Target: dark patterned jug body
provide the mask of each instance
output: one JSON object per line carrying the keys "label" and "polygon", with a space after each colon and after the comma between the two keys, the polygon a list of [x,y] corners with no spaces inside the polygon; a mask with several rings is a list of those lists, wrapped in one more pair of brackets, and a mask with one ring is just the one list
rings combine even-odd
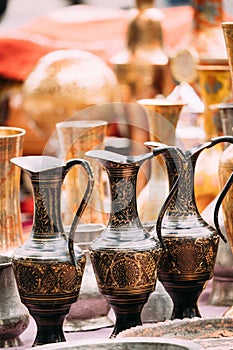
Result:
{"label": "dark patterned jug body", "polygon": [[[224,137],[219,137],[185,152],[182,151],[178,148],[174,148],[163,154],[166,163],[168,174],[170,191],[173,187],[173,196],[166,204],[166,200],[162,210],[165,212],[163,223],[159,219],[157,222],[157,228],[162,225],[162,234],[165,247],[158,265],[158,277],[173,300],[174,306],[172,319],[179,318],[183,318],[202,317],[198,308],[197,301],[206,283],[212,276],[218,248],[220,231],[211,226],[203,219],[198,210],[195,199],[194,188],[194,178],[195,166],[198,156],[204,149],[209,148],[220,142],[224,142]],[[154,143],[146,143],[151,147]]]}
{"label": "dark patterned jug body", "polygon": [[[29,175],[33,189],[34,201],[34,219],[30,237],[26,241],[23,245],[16,250],[12,257],[12,263],[21,300],[28,308],[30,313],[35,320],[38,328],[36,338],[33,345],[38,345],[56,342],[65,341],[65,339],[62,327],[65,316],[68,314],[71,304],[77,300],[80,288],[86,260],[85,255],[78,247],[73,245],[73,236],[76,226],[89,198],[92,190],[93,178],[92,171],[87,161],[76,159],[70,161],[63,165],[59,159],[53,157],[41,156],[32,156],[30,157],[20,157],[12,159],[12,162],[22,168]],[[80,164],[86,171],[88,175],[88,183],[84,197],[75,216],[69,237],[65,235],[61,219],[60,204],[61,192],[63,180],[70,169],[76,164]]]}
{"label": "dark patterned jug body", "polygon": [[106,151],[91,151],[86,154],[100,161],[108,173],[111,195],[111,206],[109,222],[106,228],[103,232],[93,243],[91,247],[91,258],[98,285],[99,290],[105,297],[115,312],[116,318],[115,326],[113,331],[111,337],[115,336],[120,332],[133,326],[141,325],[141,311],[151,292],[154,290],[157,278],[157,266],[162,250],[159,239],[151,237],[143,227],[138,217],[136,198],[136,181],[138,172],[142,163],[146,160],[151,158],[154,154],[150,153],[139,156],[125,156]]}

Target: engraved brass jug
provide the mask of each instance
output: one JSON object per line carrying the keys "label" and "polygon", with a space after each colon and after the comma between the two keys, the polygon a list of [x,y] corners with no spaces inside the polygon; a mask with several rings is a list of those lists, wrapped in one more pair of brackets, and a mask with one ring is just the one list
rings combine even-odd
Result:
{"label": "engraved brass jug", "polygon": [[[211,226],[202,218],[197,207],[195,198],[194,185],[195,165],[199,155],[204,149],[212,147],[221,142],[233,142],[233,137],[224,137],[218,137],[184,152],[179,147],[174,147],[163,153],[162,156],[165,160],[169,179],[169,187],[173,194],[172,198],[167,198],[161,210],[166,213],[159,216],[156,225],[156,230],[159,231],[162,225],[162,231],[163,241],[166,248],[163,252],[158,265],[158,278],[162,283],[173,301],[174,305],[172,319],[181,319],[185,318],[202,317],[198,308],[197,301],[206,283],[212,276],[218,248],[219,240],[219,235],[225,240],[219,228],[215,228]],[[157,146],[162,144],[152,142],[147,142],[147,146],[154,147],[155,153]],[[164,221],[160,221],[164,214]]]}
{"label": "engraved brass jug", "polygon": [[[13,163],[23,169],[29,176],[32,184],[34,197],[34,217],[33,224],[30,236],[23,245],[16,250],[12,257],[12,263],[21,300],[28,308],[30,313],[35,320],[37,325],[37,334],[33,345],[40,345],[50,343],[58,342],[66,340],[63,332],[63,322],[65,317],[68,313],[71,306],[77,300],[80,288],[86,260],[85,255],[78,246],[73,244],[74,240],[74,233],[77,225],[90,197],[93,186],[93,174],[90,166],[87,161],[79,159],[73,159],[64,164],[57,158],[47,156],[27,156],[10,159]],[[62,184],[66,175],[74,165],[81,165],[87,173],[88,179],[85,193],[72,223],[68,239],[65,234],[62,223],[60,209],[60,203]]]}
{"label": "engraved brass jug", "polygon": [[[90,248],[91,259],[99,290],[105,297],[111,306],[116,316],[115,326],[112,333],[111,337],[115,337],[120,332],[131,327],[142,324],[141,317],[141,312],[144,305],[155,288],[157,276],[157,266],[162,250],[162,242],[158,233],[158,238],[150,236],[149,232],[142,225],[137,212],[136,189],[137,175],[142,164],[153,157],[153,153],[151,152],[135,156],[127,156],[104,150],[93,150],[86,153],[89,157],[97,159],[104,167],[107,173],[109,180],[111,196],[111,207],[108,225],[102,233],[92,244]],[[168,146],[156,149],[155,153],[159,154],[165,150]]]}

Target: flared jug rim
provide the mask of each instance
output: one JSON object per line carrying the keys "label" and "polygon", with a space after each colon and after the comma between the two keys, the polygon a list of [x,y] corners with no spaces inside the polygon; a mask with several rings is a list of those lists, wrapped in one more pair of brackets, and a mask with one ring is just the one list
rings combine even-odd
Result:
{"label": "flared jug rim", "polygon": [[144,98],[146,99],[141,99],[137,100],[137,104],[138,103],[143,106],[144,105],[154,107],[152,106],[157,106],[161,107],[166,106],[164,107],[170,106],[174,106],[182,107],[187,105],[188,104],[184,101],[180,100],[170,100],[166,98]]}
{"label": "flared jug rim", "polygon": [[[0,126],[0,138],[14,138],[18,136],[22,136],[26,134],[26,130],[22,128],[17,127],[5,126]],[[3,132],[5,133],[2,133]]]}
{"label": "flared jug rim", "polygon": [[233,28],[233,21],[225,21],[221,23],[222,27],[227,27],[230,28],[228,27]]}
{"label": "flared jug rim", "polygon": [[7,255],[2,255],[1,253],[0,258],[0,269],[3,268],[8,267],[12,265],[11,258],[11,257]]}
{"label": "flared jug rim", "polygon": [[95,119],[97,120],[75,120],[63,121],[55,124],[57,128],[63,127],[68,128],[76,127],[83,128],[92,127],[96,127],[106,125],[108,124],[108,122],[104,120],[99,120]]}
{"label": "flared jug rim", "polygon": [[233,102],[222,102],[213,106],[216,106],[216,108],[221,109],[233,109]]}
{"label": "flared jug rim", "polygon": [[65,166],[64,161],[59,158],[53,156],[39,155],[33,155],[31,156],[27,156],[15,157],[11,159],[11,162],[16,165],[23,169],[32,173],[37,173],[49,170],[56,168],[59,168]]}
{"label": "flared jug rim", "polygon": [[105,161],[108,161],[112,163],[121,164],[131,164],[135,163],[142,162],[153,157],[153,152],[147,152],[140,155],[123,155],[119,153],[106,150],[92,150],[85,153],[88,157],[94,158]]}

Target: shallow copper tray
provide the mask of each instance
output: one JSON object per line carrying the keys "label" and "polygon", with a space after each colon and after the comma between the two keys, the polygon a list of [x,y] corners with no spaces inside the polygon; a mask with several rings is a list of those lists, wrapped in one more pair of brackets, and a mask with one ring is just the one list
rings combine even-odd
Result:
{"label": "shallow copper tray", "polygon": [[146,324],[142,326],[138,326],[122,332],[116,338],[133,337],[161,337],[191,340],[200,345],[200,350],[210,349],[229,350],[233,350],[233,318],[227,317],[220,317],[218,318],[198,318],[178,320],[169,320],[152,324]]}

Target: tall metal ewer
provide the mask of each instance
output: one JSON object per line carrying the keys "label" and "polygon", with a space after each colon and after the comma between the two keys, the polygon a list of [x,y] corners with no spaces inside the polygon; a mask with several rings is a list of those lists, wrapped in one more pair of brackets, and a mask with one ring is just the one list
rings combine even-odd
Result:
{"label": "tall metal ewer", "polygon": [[[87,156],[97,159],[104,167],[108,176],[111,196],[111,207],[108,225],[104,231],[92,242],[90,249],[91,259],[99,290],[106,299],[116,315],[115,325],[112,333],[111,338],[115,337],[122,331],[142,324],[141,316],[141,312],[150,295],[154,290],[157,280],[157,265],[162,252],[162,242],[160,239],[160,232],[158,232],[158,237],[152,237],[141,223],[137,209],[136,186],[138,173],[143,163],[152,158],[153,154],[149,152],[135,156],[127,156],[117,153],[104,150],[93,150],[86,153]],[[153,155],[159,155],[169,147],[165,146],[157,149]]]}
{"label": "tall metal ewer", "polygon": [[[231,232],[233,232],[232,228],[233,208],[233,188],[231,187],[228,192],[225,199],[222,203],[219,219],[220,225],[223,233],[226,233],[228,240],[227,244],[220,241],[216,260],[214,268],[213,278],[211,292],[208,302],[213,305],[220,306],[231,306],[229,310],[225,311],[224,316],[230,316],[229,313],[230,309],[233,313],[232,299],[233,301],[233,254],[229,244]],[[219,188],[222,190],[233,170],[233,145],[226,143],[222,152],[219,158],[218,167]],[[217,105],[222,133],[226,136],[233,136],[233,103],[221,103]]]}
{"label": "tall metal ewer", "polygon": [[[162,224],[162,232],[164,244],[166,248],[162,254],[158,264],[158,278],[162,283],[173,301],[174,306],[171,318],[174,319],[201,317],[197,302],[199,297],[205,286],[207,281],[212,278],[219,242],[219,235],[224,241],[224,238],[218,226],[214,227],[208,224],[202,217],[197,206],[194,188],[195,170],[195,166],[198,158],[201,152],[214,146],[222,142],[228,142],[233,143],[233,137],[229,136],[223,136],[214,138],[202,144],[196,146],[186,151],[183,151],[177,147],[170,148],[170,151],[163,154],[166,164],[169,181],[169,188],[170,194],[173,190],[173,198],[168,197],[168,205],[166,200],[160,212],[165,211],[163,225],[160,220],[161,214],[158,218],[156,225],[156,231],[160,233],[160,227]],[[145,143],[151,147],[158,147],[159,143],[152,142]]]}
{"label": "tall metal ewer", "polygon": [[[63,330],[63,322],[72,304],[77,301],[80,288],[86,260],[84,253],[74,242],[74,233],[91,194],[94,180],[92,170],[88,162],[81,159],[72,159],[65,164],[58,158],[46,156],[26,156],[10,159],[13,163],[26,172],[32,184],[34,203],[34,212],[33,223],[30,236],[12,255],[12,265],[15,275],[21,301],[26,305],[37,326],[37,335],[32,346],[56,342],[66,341]],[[68,236],[64,230],[60,212],[62,184],[66,175],[76,165],[82,166],[87,174],[87,181],[85,193],[75,215]]]}
{"label": "tall metal ewer", "polygon": [[[180,101],[170,101],[167,99],[157,98],[159,99],[142,99],[137,102],[148,110],[149,136],[151,142],[161,142],[170,145],[175,145],[176,141],[176,129],[180,113],[184,105],[184,103]],[[152,226],[159,214],[160,209],[167,195],[168,191],[166,170],[164,168],[161,159],[153,159],[151,163],[151,173],[150,178],[146,185],[140,193],[138,197],[138,206],[141,219],[144,225]],[[155,186],[155,181],[157,185]]]}
{"label": "tall metal ewer", "polygon": [[0,252],[4,255],[11,255],[12,251],[22,243],[22,231],[19,196],[20,176],[20,169],[10,162],[10,158],[21,156],[23,152],[23,141],[25,133],[26,133],[24,129],[12,127],[7,127],[1,126],[0,129]]}
{"label": "tall metal ewer", "polygon": [[[233,91],[233,22],[223,22],[222,25],[225,40],[228,57],[229,64],[232,82],[232,93]],[[227,152],[228,156],[224,163],[227,164],[228,175],[229,175],[229,171],[232,168],[228,165],[232,162],[231,159],[231,155],[228,151],[232,149],[231,148],[227,148],[227,149],[224,153],[226,159],[226,154]],[[233,244],[232,233],[231,235],[229,231],[228,233],[228,237],[232,252],[233,254]],[[226,213],[226,209],[227,205],[228,207],[230,206],[225,203],[223,203],[224,213]],[[220,168],[220,180],[223,173],[223,170],[222,172]],[[220,166],[223,164],[224,159],[221,159]],[[221,183],[226,182],[226,177],[224,180],[222,179]],[[229,228],[229,224],[228,223],[226,229],[228,232]],[[231,198],[231,191],[229,195],[228,193],[228,198]],[[229,178],[228,183],[231,184],[231,180]],[[220,197],[219,202],[222,201]],[[226,220],[226,215],[225,217],[225,222]],[[227,187],[227,183],[225,186]]]}
{"label": "tall metal ewer", "polygon": [[231,75],[232,83],[233,81],[233,22],[223,22],[222,25],[226,46],[227,51],[228,59]]}

